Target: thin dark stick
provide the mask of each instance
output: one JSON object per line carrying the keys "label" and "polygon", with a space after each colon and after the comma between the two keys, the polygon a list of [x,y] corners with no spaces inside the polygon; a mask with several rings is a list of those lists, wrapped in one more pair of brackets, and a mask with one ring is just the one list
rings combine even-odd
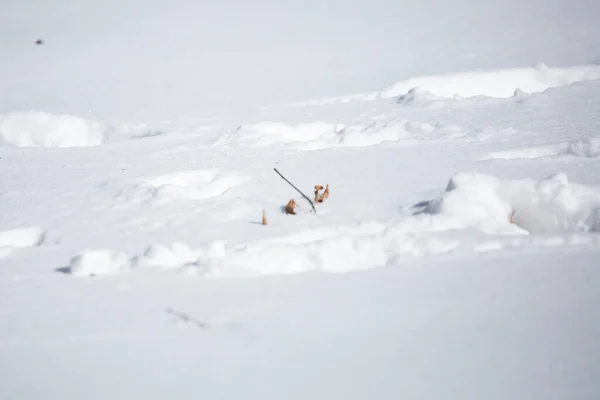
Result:
{"label": "thin dark stick", "polygon": [[284,180],[306,199],[310,204],[312,209],[316,214],[317,212],[313,203],[310,199],[287,179],[275,168],[274,167],[274,171]]}
{"label": "thin dark stick", "polygon": [[208,328],[208,324],[207,324],[192,317],[184,313],[178,312],[172,309],[173,308],[168,308],[167,307],[166,312],[175,316],[179,319],[185,322],[190,322],[201,328]]}

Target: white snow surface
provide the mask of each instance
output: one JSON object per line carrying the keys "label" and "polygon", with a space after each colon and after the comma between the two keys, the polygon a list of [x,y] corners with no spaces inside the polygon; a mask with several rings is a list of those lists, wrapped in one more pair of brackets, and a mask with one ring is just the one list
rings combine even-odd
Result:
{"label": "white snow surface", "polygon": [[80,254],[72,258],[66,271],[64,271],[76,276],[91,276],[111,274],[126,270],[129,266],[129,262],[126,255],[120,252],[116,252],[106,249],[99,249],[97,250],[85,250]]}
{"label": "white snow surface", "polygon": [[0,144],[10,145],[18,147],[80,147],[97,146],[103,144],[109,140],[116,141],[126,139],[136,139],[159,135],[161,131],[155,131],[143,125],[124,125],[117,128],[103,124],[97,121],[70,115],[59,115],[38,111],[17,111],[0,114]]}
{"label": "white snow surface", "polygon": [[[600,3],[596,1],[371,1],[240,2],[34,1],[0,3],[0,323],[0,399],[155,399],[200,397],[224,399],[599,399],[600,275]],[[313,200],[315,185],[328,186],[329,197],[313,206],[296,189]],[[294,216],[283,211],[290,198],[297,203]]]}
{"label": "white snow surface", "polygon": [[549,88],[568,85],[578,82],[600,79],[600,65],[589,65],[564,68],[551,68],[544,64],[540,64],[533,67],[508,69],[477,71],[412,78],[407,80],[398,82],[380,92],[380,97],[387,98],[403,95],[413,88],[419,88],[441,97],[454,97],[459,96],[463,97],[484,96],[504,98],[513,96],[517,89],[525,93],[532,93],[541,92]]}
{"label": "white snow surface", "polygon": [[100,144],[104,141],[106,128],[96,121],[68,115],[54,115],[44,112],[29,111],[31,112],[12,112],[0,115],[0,140],[5,143],[19,147],[74,147],[95,146]]}

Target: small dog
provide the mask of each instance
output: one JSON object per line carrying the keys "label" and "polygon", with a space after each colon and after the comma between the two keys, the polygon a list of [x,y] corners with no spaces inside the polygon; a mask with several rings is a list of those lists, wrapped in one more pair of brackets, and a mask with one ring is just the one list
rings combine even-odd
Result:
{"label": "small dog", "polygon": [[326,185],[326,187],[323,193],[319,195],[319,191],[323,189],[324,188],[320,185],[316,185],[315,188],[315,202],[320,203],[324,202],[323,201],[329,197],[329,185]]}
{"label": "small dog", "polygon": [[285,207],[285,213],[295,215],[296,213],[294,209],[296,206],[294,199],[290,199],[286,206]]}
{"label": "small dog", "polygon": [[314,187],[315,189],[315,193],[314,191],[315,196],[314,200],[315,202],[319,202],[320,195],[319,191],[323,189],[323,186],[319,185],[315,185]]}

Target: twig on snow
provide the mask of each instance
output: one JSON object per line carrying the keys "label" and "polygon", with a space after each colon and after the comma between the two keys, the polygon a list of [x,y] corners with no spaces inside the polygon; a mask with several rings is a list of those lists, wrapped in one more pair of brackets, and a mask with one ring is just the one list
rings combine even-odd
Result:
{"label": "twig on snow", "polygon": [[173,315],[179,319],[187,323],[192,323],[201,328],[205,329],[209,327],[209,325],[192,317],[187,314],[173,310],[172,308],[167,308],[166,311],[169,314]]}
{"label": "twig on snow", "polygon": [[315,208],[314,204],[310,198],[308,197],[301,191],[295,186],[286,178],[275,168],[274,167],[274,171],[284,180],[291,186],[299,193],[300,193],[302,197],[303,197],[310,203],[312,210],[316,214],[317,212]]}

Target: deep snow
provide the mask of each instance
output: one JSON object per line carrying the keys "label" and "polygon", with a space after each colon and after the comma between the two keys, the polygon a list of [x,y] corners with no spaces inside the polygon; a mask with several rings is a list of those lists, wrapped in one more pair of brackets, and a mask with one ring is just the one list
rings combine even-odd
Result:
{"label": "deep snow", "polygon": [[[296,4],[266,0],[255,2],[73,2],[60,0],[0,3],[0,213],[0,398],[116,399],[188,397],[270,399],[292,398],[595,399],[600,398],[600,314],[595,310],[600,297],[600,66],[600,7],[596,1],[479,1],[469,0],[405,2],[309,1]],[[330,197],[311,211],[311,205],[274,172],[275,167],[311,198],[314,185],[329,185]],[[296,216],[282,213],[290,197],[298,203]]]}

